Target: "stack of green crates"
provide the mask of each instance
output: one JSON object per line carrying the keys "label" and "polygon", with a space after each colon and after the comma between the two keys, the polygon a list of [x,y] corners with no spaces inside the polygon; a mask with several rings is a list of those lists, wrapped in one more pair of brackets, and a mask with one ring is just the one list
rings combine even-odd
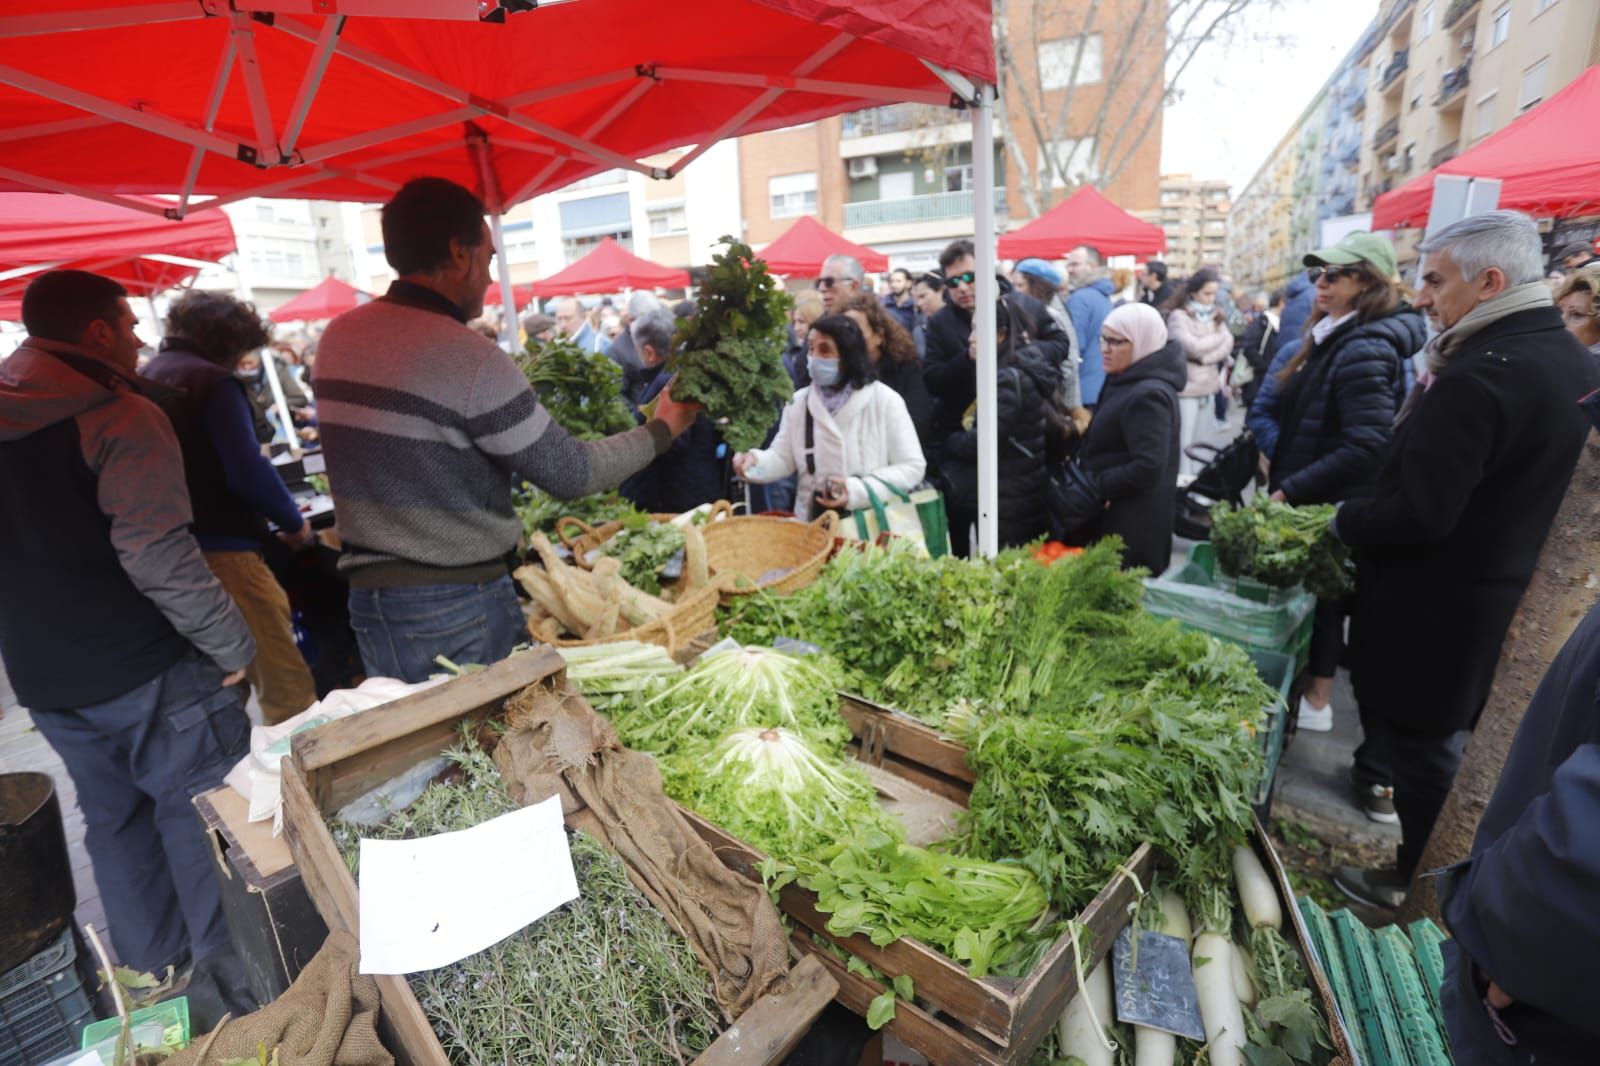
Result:
{"label": "stack of green crates", "polygon": [[1288,698],[1296,672],[1295,661],[1286,654],[1267,651],[1251,651],[1250,656],[1260,677],[1277,694],[1274,702],[1267,710],[1267,721],[1259,738],[1264,756],[1263,773],[1252,803],[1261,811],[1262,819],[1266,819],[1265,806],[1270,798],[1277,768],[1283,752],[1288,714]]}
{"label": "stack of green crates", "polygon": [[1172,567],[1159,577],[1145,580],[1144,605],[1154,615],[1176,619],[1187,628],[1198,629],[1251,650],[1291,655],[1297,671],[1304,667],[1309,651],[1315,598],[1302,588],[1279,589],[1245,577],[1228,577],[1217,572],[1213,546],[1206,541],[1191,546],[1186,562]]}
{"label": "stack of green crates", "polygon": [[1440,947],[1444,936],[1433,922],[1424,918],[1405,928],[1394,925],[1371,931],[1347,909],[1328,914],[1307,896],[1298,903],[1310,935],[1311,945],[1322,964],[1363,1066],[1449,1066],[1452,1060],[1438,1000],[1443,977]]}

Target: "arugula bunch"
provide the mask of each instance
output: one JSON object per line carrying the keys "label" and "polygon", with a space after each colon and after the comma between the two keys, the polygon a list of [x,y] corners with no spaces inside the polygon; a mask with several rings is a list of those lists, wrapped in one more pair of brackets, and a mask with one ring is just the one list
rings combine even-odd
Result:
{"label": "arugula bunch", "polygon": [[1348,593],[1353,586],[1353,566],[1345,546],[1332,535],[1330,527],[1336,508],[1332,505],[1293,506],[1258,494],[1250,506],[1235,509],[1223,502],[1212,507],[1212,542],[1219,567],[1225,574],[1250,577],[1279,588],[1301,585],[1318,598],[1338,598]]}
{"label": "arugula bunch", "polygon": [[585,351],[568,338],[560,337],[547,342],[540,342],[530,338],[517,362],[537,394],[539,400],[555,421],[575,437],[587,440],[605,437],[634,428],[637,423],[621,395],[622,375],[620,368],[606,356]]}
{"label": "arugula bunch", "polygon": [[726,250],[714,256],[706,281],[698,293],[696,314],[680,323],[669,368],[677,375],[671,385],[673,399],[704,404],[707,416],[717,424],[727,445],[737,452],[761,446],[777,418],[778,412],[793,394],[793,384],[781,361],[788,312],[793,302],[749,246],[725,235]]}

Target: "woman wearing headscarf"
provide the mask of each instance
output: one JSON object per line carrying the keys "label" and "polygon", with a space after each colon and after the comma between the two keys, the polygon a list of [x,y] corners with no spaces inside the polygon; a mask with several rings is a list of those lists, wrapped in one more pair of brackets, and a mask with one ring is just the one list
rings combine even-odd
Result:
{"label": "woman wearing headscarf", "polygon": [[1215,420],[1215,397],[1222,390],[1223,371],[1234,347],[1235,339],[1217,302],[1221,279],[1212,271],[1203,268],[1185,280],[1165,307],[1169,334],[1186,356],[1187,382],[1181,393],[1180,473],[1191,475],[1198,473],[1201,463],[1186,455],[1186,449],[1210,432]]}
{"label": "woman wearing headscarf", "polygon": [[1102,325],[1099,337],[1107,376],[1094,419],[1090,424],[1076,460],[1097,486],[1107,505],[1099,517],[1072,539],[1088,543],[1116,534],[1124,540],[1124,567],[1141,567],[1159,574],[1170,560],[1180,433],[1179,394],[1187,382],[1185,353],[1170,336],[1160,313],[1147,303],[1126,303],[1112,310]]}

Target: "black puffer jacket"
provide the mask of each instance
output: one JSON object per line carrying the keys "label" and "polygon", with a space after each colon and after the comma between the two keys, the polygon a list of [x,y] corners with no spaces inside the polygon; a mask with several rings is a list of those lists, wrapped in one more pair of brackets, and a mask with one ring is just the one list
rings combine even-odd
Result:
{"label": "black puffer jacket", "polygon": [[[1047,422],[1045,404],[1059,386],[1059,363],[1038,358],[1030,349],[1023,349],[997,371],[999,542],[1004,548],[1026,544],[1047,532],[1048,516],[1045,503]],[[948,509],[955,516],[976,516],[977,508],[978,427],[954,432],[945,442],[943,471],[948,489]]]}
{"label": "black puffer jacket", "polygon": [[1391,441],[1395,416],[1405,397],[1404,362],[1425,345],[1428,336],[1422,314],[1404,303],[1386,315],[1364,323],[1351,322],[1341,327],[1312,351],[1291,380],[1277,383],[1277,389],[1263,393],[1259,414],[1274,419],[1279,430],[1271,464],[1269,489],[1282,492],[1292,504],[1332,503],[1346,499],[1367,485],[1383,461]]}
{"label": "black puffer jacket", "polygon": [[1097,410],[1078,453],[1077,461],[1093,478],[1110,505],[1082,535],[1085,544],[1116,534],[1124,541],[1124,567],[1141,566],[1159,575],[1166,567],[1171,555],[1179,449],[1179,393],[1187,384],[1186,357],[1177,342],[1169,342],[1164,348],[1136,362],[1120,374],[1107,374]]}
{"label": "black puffer jacket", "polygon": [[936,455],[940,439],[934,433],[934,401],[927,388],[923,375],[923,363],[919,360],[896,363],[884,357],[876,366],[877,378],[897,393],[904,400],[925,456]]}

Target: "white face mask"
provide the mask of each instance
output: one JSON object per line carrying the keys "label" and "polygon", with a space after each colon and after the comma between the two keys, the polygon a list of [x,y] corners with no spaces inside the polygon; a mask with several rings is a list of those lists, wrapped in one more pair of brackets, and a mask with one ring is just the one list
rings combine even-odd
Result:
{"label": "white face mask", "polygon": [[808,355],[808,370],[812,381],[820,387],[829,388],[836,387],[840,379],[841,373],[839,360],[835,358],[820,358],[814,355]]}

